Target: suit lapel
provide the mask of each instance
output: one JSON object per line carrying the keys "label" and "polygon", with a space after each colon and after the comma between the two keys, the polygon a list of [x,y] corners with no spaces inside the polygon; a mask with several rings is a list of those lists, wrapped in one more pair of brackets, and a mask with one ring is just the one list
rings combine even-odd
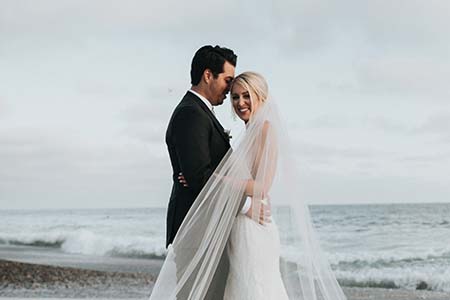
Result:
{"label": "suit lapel", "polygon": [[198,98],[195,94],[188,92],[188,94],[190,94],[194,100],[208,115],[212,120],[214,125],[219,132],[219,133],[228,145],[229,143],[229,138],[224,129],[213,113],[206,105],[202,100]]}

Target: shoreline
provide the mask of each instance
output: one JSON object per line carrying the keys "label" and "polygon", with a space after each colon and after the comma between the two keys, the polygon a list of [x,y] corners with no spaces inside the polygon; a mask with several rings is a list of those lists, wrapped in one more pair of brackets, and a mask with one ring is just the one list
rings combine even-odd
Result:
{"label": "shoreline", "polygon": [[[33,299],[52,298],[53,300],[58,299],[148,299],[157,274],[137,272],[125,272],[90,270],[83,268],[66,267],[42,264],[29,263],[0,259],[0,299],[18,300],[22,298]],[[450,300],[450,293],[423,290],[390,289],[378,288],[342,287],[349,300]]]}
{"label": "shoreline", "polygon": [[0,259],[25,263],[36,264],[51,266],[65,267],[110,272],[114,272],[145,273],[154,275],[158,274],[163,262],[163,259],[147,259],[127,257],[121,257],[99,256],[79,254],[67,253],[58,248],[50,248],[34,246],[28,246],[8,245],[0,244]]}

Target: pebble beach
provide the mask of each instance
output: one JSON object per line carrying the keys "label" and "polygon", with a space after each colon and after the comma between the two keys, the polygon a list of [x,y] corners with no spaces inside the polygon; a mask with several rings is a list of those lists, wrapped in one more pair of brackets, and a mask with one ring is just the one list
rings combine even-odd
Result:
{"label": "pebble beach", "polygon": [[152,274],[125,272],[111,272],[44,265],[24,263],[12,261],[0,260],[0,297],[16,298],[20,297],[27,298],[102,298],[112,299],[121,298],[131,298],[144,299],[148,297],[155,278]]}
{"label": "pebble beach", "polygon": [[[139,272],[122,272],[104,271],[26,263],[6,260],[0,260],[0,299],[18,300],[23,299],[108,299],[148,299],[154,282],[157,275]],[[344,287],[344,291],[349,300],[450,300],[450,294],[442,292],[419,290],[368,288]]]}

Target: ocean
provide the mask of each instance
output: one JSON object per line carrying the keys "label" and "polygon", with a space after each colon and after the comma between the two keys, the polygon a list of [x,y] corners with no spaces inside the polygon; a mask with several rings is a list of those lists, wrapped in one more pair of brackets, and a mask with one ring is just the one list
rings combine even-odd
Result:
{"label": "ocean", "polygon": [[[311,206],[312,217],[323,248],[340,283],[344,286],[425,289],[440,291],[450,291],[450,204],[390,204],[388,205],[323,205]],[[163,260],[165,253],[165,208],[140,208],[136,209],[17,210],[0,210],[0,245],[3,250],[12,247],[37,250],[41,253],[59,253],[81,262],[83,258],[116,259],[132,258],[134,262],[142,260],[141,268],[145,267],[145,261]],[[280,229],[282,241],[289,238],[289,230],[283,227],[283,214],[287,213],[283,207],[273,209],[273,215]],[[20,254],[15,250],[14,258],[20,260]],[[4,252],[0,251],[0,259]]]}

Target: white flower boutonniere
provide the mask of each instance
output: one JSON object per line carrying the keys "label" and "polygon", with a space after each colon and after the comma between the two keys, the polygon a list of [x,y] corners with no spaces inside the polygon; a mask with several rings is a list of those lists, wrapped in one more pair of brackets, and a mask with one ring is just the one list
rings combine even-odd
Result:
{"label": "white flower boutonniere", "polygon": [[224,129],[225,134],[227,135],[229,140],[233,139],[232,138],[231,131],[230,129]]}

